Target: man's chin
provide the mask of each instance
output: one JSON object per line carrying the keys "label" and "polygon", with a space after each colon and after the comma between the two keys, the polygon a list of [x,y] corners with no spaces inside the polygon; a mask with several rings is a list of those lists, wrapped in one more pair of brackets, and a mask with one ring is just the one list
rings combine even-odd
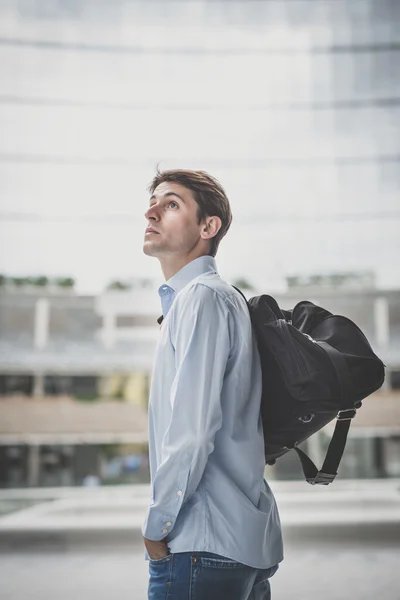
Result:
{"label": "man's chin", "polygon": [[157,256],[159,255],[159,251],[158,251],[149,244],[144,244],[143,247],[143,253],[149,256]]}

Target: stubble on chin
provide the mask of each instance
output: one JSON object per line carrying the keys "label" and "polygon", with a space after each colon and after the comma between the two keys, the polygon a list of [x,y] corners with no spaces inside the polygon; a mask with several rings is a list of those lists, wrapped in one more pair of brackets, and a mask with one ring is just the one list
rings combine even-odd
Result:
{"label": "stubble on chin", "polygon": [[143,251],[146,255],[153,256],[158,256],[159,254],[163,249],[163,247],[153,243],[145,242],[143,245]]}

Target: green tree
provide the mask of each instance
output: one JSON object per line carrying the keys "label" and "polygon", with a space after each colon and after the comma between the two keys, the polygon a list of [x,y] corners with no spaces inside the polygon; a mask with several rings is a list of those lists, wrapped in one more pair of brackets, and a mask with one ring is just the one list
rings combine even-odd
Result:
{"label": "green tree", "polygon": [[118,280],[116,280],[109,283],[106,288],[108,290],[118,290],[123,291],[131,289],[131,284],[129,283]]}
{"label": "green tree", "polygon": [[54,283],[58,286],[64,288],[73,288],[75,285],[75,281],[73,278],[69,277],[59,277],[54,279]]}
{"label": "green tree", "polygon": [[49,283],[49,278],[43,275],[35,277],[28,277],[26,281],[32,285],[39,287],[44,287],[48,285]]}

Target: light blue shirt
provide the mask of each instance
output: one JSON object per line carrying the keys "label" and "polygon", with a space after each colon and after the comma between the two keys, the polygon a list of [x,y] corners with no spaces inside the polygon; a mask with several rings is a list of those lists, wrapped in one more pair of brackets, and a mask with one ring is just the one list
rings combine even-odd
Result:
{"label": "light blue shirt", "polygon": [[[206,551],[222,555],[256,568],[268,568],[284,560],[280,519],[274,496],[264,477],[265,464],[263,431],[260,410],[262,382],[260,358],[247,306],[243,297],[217,274],[215,258],[202,256],[187,264],[159,288],[164,318],[161,325],[155,355],[149,398],[149,450],[151,485],[151,499],[141,531],[150,540],[165,539],[171,552]],[[150,558],[145,548],[145,559]]]}

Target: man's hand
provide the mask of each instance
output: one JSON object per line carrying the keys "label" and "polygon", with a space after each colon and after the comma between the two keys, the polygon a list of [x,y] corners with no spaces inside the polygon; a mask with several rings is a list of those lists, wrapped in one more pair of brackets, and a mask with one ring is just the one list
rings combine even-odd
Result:
{"label": "man's hand", "polygon": [[165,539],[158,541],[149,540],[149,539],[143,536],[145,546],[147,550],[148,554],[151,559],[160,559],[169,554],[169,551],[167,543]]}

